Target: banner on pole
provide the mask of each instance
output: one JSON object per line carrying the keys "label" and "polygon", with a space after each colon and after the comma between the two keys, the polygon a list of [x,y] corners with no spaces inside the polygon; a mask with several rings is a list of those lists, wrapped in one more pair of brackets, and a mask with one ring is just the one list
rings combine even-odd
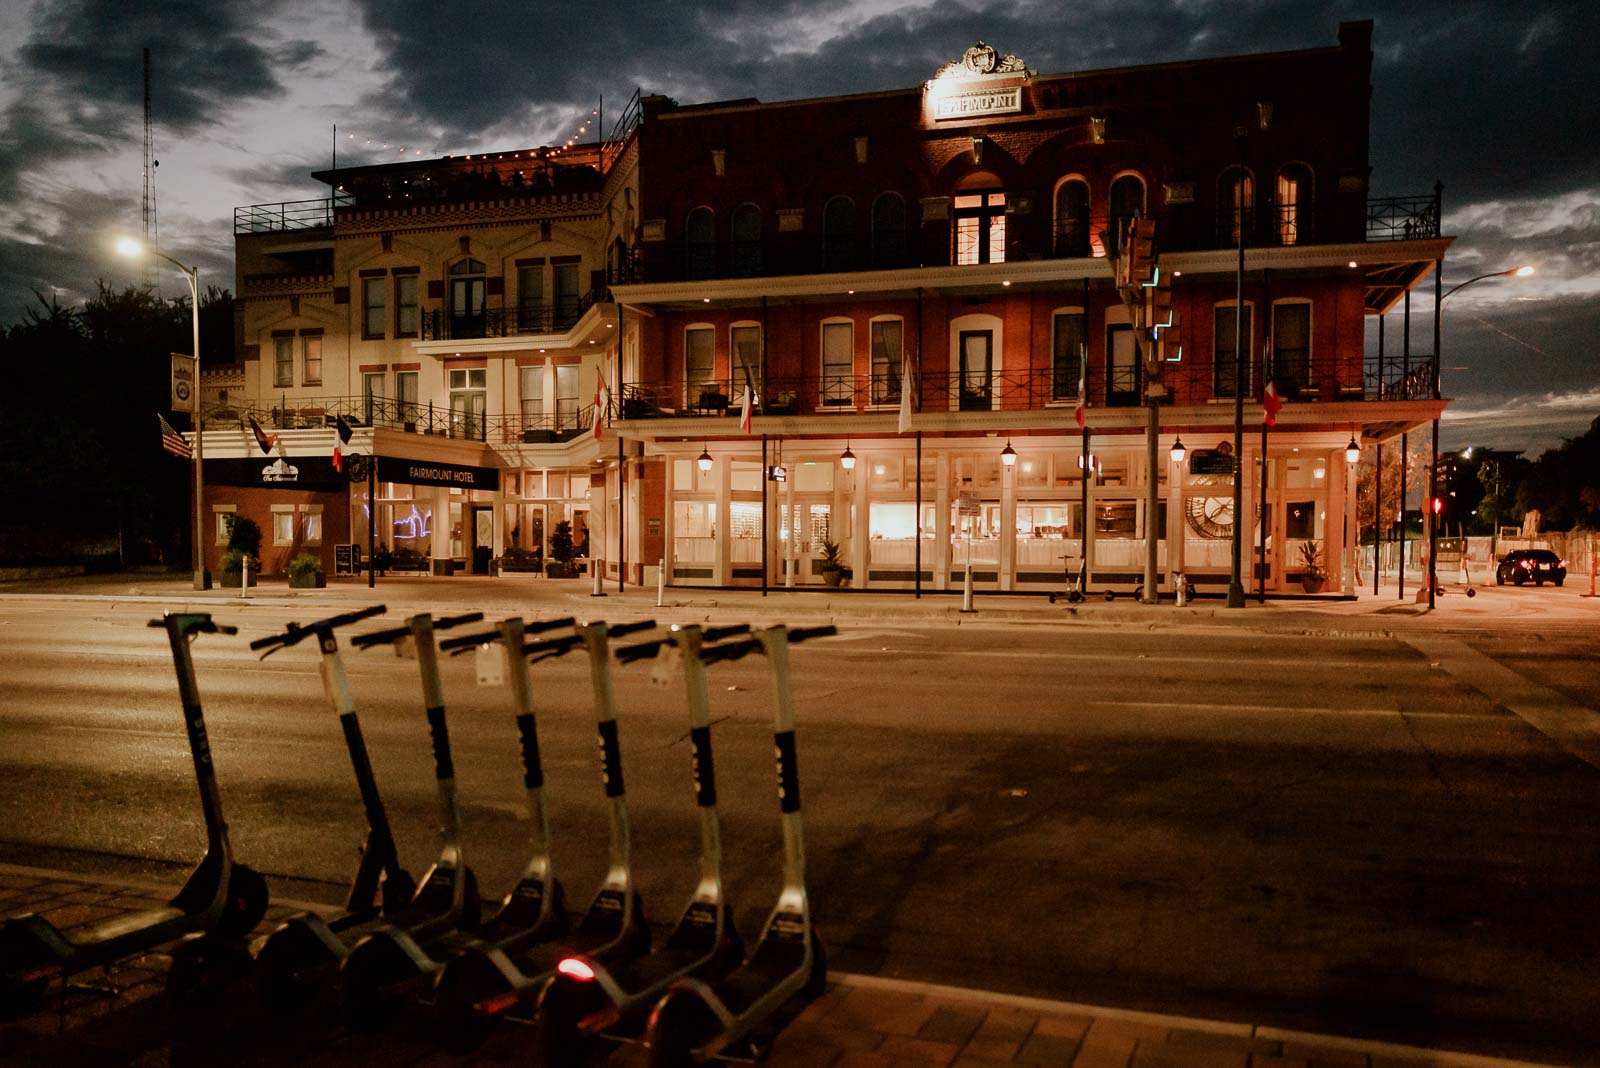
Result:
{"label": "banner on pole", "polygon": [[176,412],[195,413],[198,386],[194,356],[171,353],[171,410]]}

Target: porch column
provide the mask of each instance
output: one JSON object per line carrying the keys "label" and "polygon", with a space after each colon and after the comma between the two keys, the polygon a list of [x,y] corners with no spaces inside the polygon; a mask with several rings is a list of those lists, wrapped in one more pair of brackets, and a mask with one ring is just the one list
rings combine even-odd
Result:
{"label": "porch column", "polygon": [[790,464],[795,469],[787,472],[788,476],[784,484],[784,521],[789,527],[789,536],[784,544],[785,552],[785,569],[784,586],[791,589],[796,585],[795,571],[800,555],[799,550],[800,524],[795,517],[795,504],[794,500],[796,476],[798,472],[798,464]]}
{"label": "porch column", "polygon": [[[1241,571],[1241,580],[1247,597],[1253,594],[1259,581],[1256,577],[1261,561],[1262,539],[1271,538],[1270,529],[1262,529],[1254,539],[1249,533],[1256,528],[1260,518],[1260,491],[1261,472],[1259,464],[1264,458],[1247,448],[1239,465],[1240,477],[1244,479],[1242,490],[1242,514],[1234,518],[1240,525],[1244,559]],[[1269,579],[1273,563],[1273,555],[1269,552],[1267,562]]]}
{"label": "porch column", "polygon": [[935,457],[936,477],[933,553],[933,589],[950,589],[951,551],[949,523],[950,511],[950,458],[947,452],[941,450]]}
{"label": "porch column", "polygon": [[1186,571],[1184,547],[1183,512],[1183,463],[1173,463],[1170,458],[1170,447],[1165,458],[1168,466],[1166,545],[1167,572],[1169,587],[1173,584],[1172,575]]}
{"label": "porch column", "polygon": [[[665,575],[664,582],[667,586],[675,586],[674,495],[674,473],[677,458],[671,454],[664,459],[663,466],[662,554],[660,558]],[[647,566],[655,561],[642,561]]]}
{"label": "porch column", "polygon": [[863,589],[868,587],[869,543],[870,524],[869,519],[869,503],[867,486],[870,455],[858,462],[854,478],[854,520],[851,530],[851,541],[848,562],[852,575],[852,588]]}
{"label": "porch column", "polygon": [[[433,561],[432,574],[442,574],[441,562],[451,560],[451,495],[448,487],[433,487],[433,500],[432,528],[430,538],[430,553]],[[463,508],[463,523],[471,518]]]}
{"label": "porch column", "polygon": [[1344,538],[1344,551],[1341,555],[1342,563],[1342,591],[1347,596],[1354,596],[1356,591],[1357,573],[1359,565],[1359,529],[1357,505],[1357,496],[1359,465],[1346,462],[1342,449],[1334,452],[1329,463],[1339,465],[1344,473],[1344,520],[1342,527]]}
{"label": "porch column", "polygon": [[718,492],[718,505],[715,529],[716,534],[713,585],[726,586],[731,584],[731,468],[732,460],[729,454],[715,458],[713,469],[716,473]]}
{"label": "porch column", "polygon": [[1003,592],[1014,589],[1014,572],[1016,533],[1016,500],[1015,483],[1018,471],[1016,467],[1002,464],[999,564],[999,587]]}

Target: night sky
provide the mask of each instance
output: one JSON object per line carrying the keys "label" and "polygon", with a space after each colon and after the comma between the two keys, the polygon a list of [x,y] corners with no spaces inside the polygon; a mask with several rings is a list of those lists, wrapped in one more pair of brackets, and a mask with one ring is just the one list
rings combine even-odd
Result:
{"label": "night sky", "polygon": [[[1340,20],[1375,19],[1371,159],[1373,196],[1427,194],[1437,178],[1445,184],[1445,232],[1458,238],[1445,264],[1446,287],[1480,273],[1531,262],[1534,278],[1484,281],[1449,299],[1444,316],[1445,447],[1475,444],[1539,452],[1581,432],[1600,412],[1600,108],[1585,56],[1600,38],[1600,3],[1433,0],[1359,4],[1308,0],[1043,0],[960,2],[713,0],[566,2],[277,2],[267,0],[6,0],[0,7],[0,324],[16,321],[38,293],[75,303],[101,278],[118,287],[139,281],[140,269],[110,253],[111,235],[140,232],[143,128],[142,47],[151,47],[160,243],[180,260],[200,266],[202,284],[233,285],[231,213],[235,206],[326,196],[307,173],[329,165],[337,123],[340,165],[557,144],[574,135],[604,97],[607,127],[636,87],[688,103],[738,97],[778,100],[915,86],[980,38],[1045,74],[1335,44]],[[1431,348],[1431,282],[1413,304],[1416,351]],[[160,275],[166,296],[187,292],[174,269]]]}

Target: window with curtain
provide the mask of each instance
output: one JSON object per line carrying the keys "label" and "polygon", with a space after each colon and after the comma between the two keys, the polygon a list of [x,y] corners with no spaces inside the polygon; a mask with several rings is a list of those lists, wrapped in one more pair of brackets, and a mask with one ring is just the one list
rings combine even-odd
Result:
{"label": "window with curtain", "polygon": [[741,397],[747,381],[752,386],[752,396],[759,402],[763,385],[763,369],[762,365],[760,328],[756,326],[736,326],[730,330],[730,351],[732,355],[732,397]]}
{"label": "window with curtain", "polygon": [[387,280],[382,277],[362,279],[363,315],[362,335],[364,339],[380,339],[386,336],[386,290]]}
{"label": "window with curtain", "polygon": [[416,337],[419,332],[419,275],[415,274],[395,275],[396,337]]}
{"label": "window with curtain", "polygon": [[756,204],[746,203],[736,209],[731,220],[732,236],[732,266],[734,275],[741,277],[751,277],[760,275],[763,267],[762,228],[762,211]]}
{"label": "window with curtain", "polygon": [[897,319],[891,320],[876,320],[871,323],[872,389],[873,403],[898,403],[901,398],[903,363],[903,322]]}
{"label": "window with curtain", "polygon": [[715,273],[715,214],[711,208],[702,206],[691,211],[687,217],[685,233],[686,265],[687,277],[691,279],[703,279],[713,277]]}
{"label": "window with curtain", "polygon": [[685,362],[686,403],[690,407],[701,406],[700,398],[703,393],[719,391],[714,372],[714,355],[715,331],[711,326],[687,329],[684,334]]}
{"label": "window with curtain", "polygon": [[838,406],[851,404],[853,397],[853,324],[847,322],[822,324],[822,340],[821,397],[823,405]]}
{"label": "window with curtain", "polygon": [[1280,170],[1277,179],[1276,202],[1276,235],[1281,245],[1290,246],[1301,243],[1310,237],[1312,195],[1311,176],[1308,168],[1302,164],[1291,164]]}
{"label": "window with curtain", "polygon": [[1070,179],[1061,184],[1056,191],[1055,214],[1054,251],[1057,257],[1087,257],[1090,253],[1089,213],[1090,193],[1088,183],[1080,179]]}
{"label": "window with curtain", "polygon": [[[1214,307],[1213,352],[1213,396],[1220,398],[1233,398],[1236,393],[1236,319],[1239,314],[1234,304],[1219,305]],[[1252,307],[1247,303],[1244,308],[1244,333],[1242,349],[1245,357],[1246,372],[1246,393],[1249,393],[1249,359],[1252,331]]]}
{"label": "window with curtain", "polygon": [[1084,350],[1086,342],[1086,317],[1082,311],[1057,312],[1053,317],[1052,342],[1052,399],[1059,400],[1077,399],[1080,380],[1084,372]]}
{"label": "window with curtain", "polygon": [[1311,375],[1311,305],[1307,302],[1279,303],[1274,306],[1272,338],[1273,360],[1272,374],[1279,396],[1291,397],[1314,386]]}
{"label": "window with curtain", "polygon": [[848,197],[836,196],[826,202],[823,217],[823,268],[828,271],[848,270],[854,267],[856,221],[854,204]]}
{"label": "window with curtain", "polygon": [[1252,220],[1255,201],[1254,179],[1249,171],[1234,166],[1223,173],[1218,184],[1219,237],[1236,246],[1242,240],[1248,243],[1253,236]]}
{"label": "window with curtain", "polygon": [[906,208],[904,199],[896,192],[885,192],[877,197],[872,207],[872,254],[874,266],[881,269],[900,267],[907,265]]}

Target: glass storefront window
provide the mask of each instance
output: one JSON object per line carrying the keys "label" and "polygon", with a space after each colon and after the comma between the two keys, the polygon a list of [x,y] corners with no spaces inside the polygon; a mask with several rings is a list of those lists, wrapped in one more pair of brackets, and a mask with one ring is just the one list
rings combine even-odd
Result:
{"label": "glass storefront window", "polygon": [[882,490],[897,490],[901,488],[901,461],[899,456],[879,456],[870,457],[868,462],[869,488],[875,491]]}
{"label": "glass storefront window", "polygon": [[1023,453],[1019,455],[1015,470],[1018,488],[1044,488],[1049,485],[1049,467],[1047,454]]}
{"label": "glass storefront window", "polygon": [[731,489],[736,492],[762,492],[762,470],[759,462],[734,460],[730,470]]}
{"label": "glass storefront window", "polygon": [[806,462],[794,465],[791,476],[795,482],[795,487],[798,492],[832,491],[835,464],[831,463]]}
{"label": "glass storefront window", "polygon": [[717,502],[680,502],[674,502],[673,518],[674,558],[679,563],[712,565],[715,561],[716,517]]}
{"label": "glass storefront window", "polygon": [[709,472],[701,473],[695,460],[691,459],[679,459],[673,461],[673,487],[678,492],[716,492],[718,475],[715,463]]}
{"label": "glass storefront window", "polygon": [[763,509],[759,503],[747,502],[732,502],[729,507],[730,561],[734,564],[759,564],[761,559],[761,526]]}

